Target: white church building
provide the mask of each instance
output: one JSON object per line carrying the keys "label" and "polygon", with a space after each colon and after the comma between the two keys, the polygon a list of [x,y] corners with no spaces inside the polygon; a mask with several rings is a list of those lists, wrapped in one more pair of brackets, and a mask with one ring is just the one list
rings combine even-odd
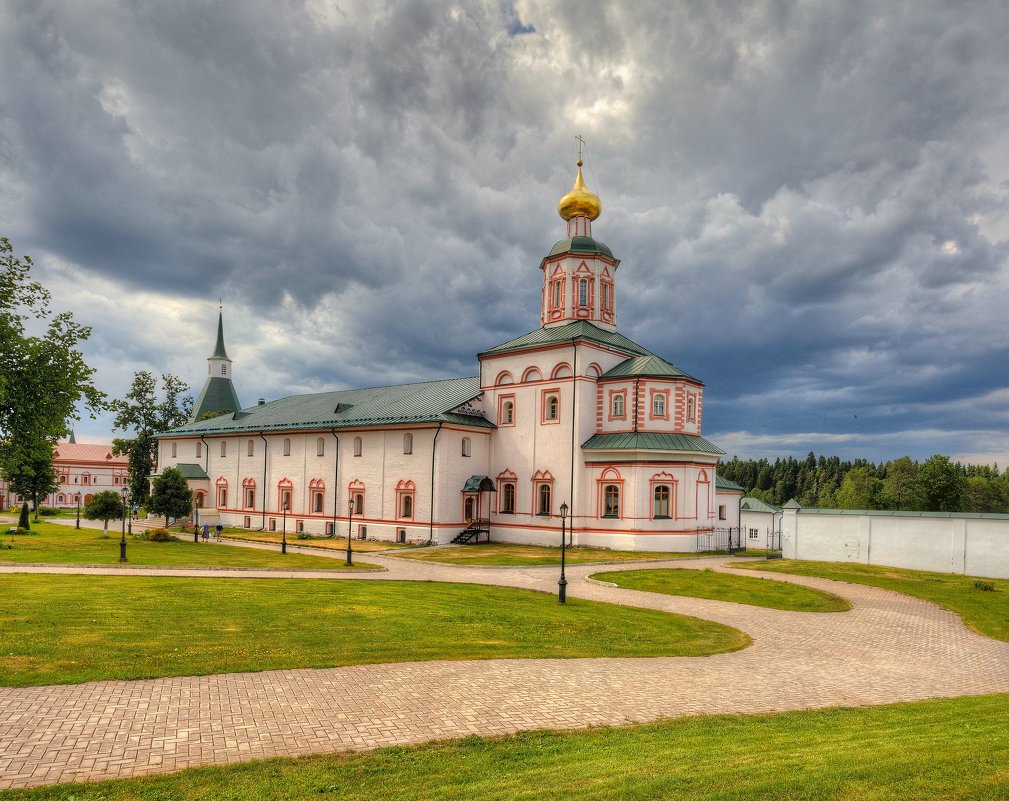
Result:
{"label": "white church building", "polygon": [[559,546],[563,505],[571,544],[638,550],[694,551],[700,531],[739,526],[740,487],[717,476],[716,464],[723,451],[702,437],[703,383],[617,332],[617,273],[620,262],[591,232],[602,203],[584,184],[580,159],[574,187],[557,205],[567,231],[542,260],[540,328],[478,354],[479,375],[413,384],[298,395],[239,409],[220,319],[216,347],[208,362],[208,378],[190,423],[159,435],[159,465],[179,467],[193,491],[203,520],[252,529],[324,534],[440,544],[471,538]]}

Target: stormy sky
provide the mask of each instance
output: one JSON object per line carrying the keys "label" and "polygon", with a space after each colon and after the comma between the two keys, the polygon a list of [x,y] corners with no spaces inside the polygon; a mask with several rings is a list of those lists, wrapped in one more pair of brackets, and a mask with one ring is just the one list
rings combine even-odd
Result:
{"label": "stormy sky", "polygon": [[[594,232],[621,260],[617,292],[619,330],[706,382],[704,434],[731,454],[774,457],[816,451],[876,460],[936,453],[1009,464],[1009,4],[963,0],[769,0],[750,2],[440,2],[205,0],[0,0],[0,233],[32,258],[55,303],[95,329],[85,351],[103,391],[121,397],[137,369],[178,374],[198,393],[204,380],[221,297],[237,391],[245,404],[295,393],[476,374],[475,353],[538,327],[539,260],[565,232],[554,206],[574,178],[575,134],[586,138],[586,182],[604,201]],[[111,417],[78,424],[82,440],[109,440]]]}

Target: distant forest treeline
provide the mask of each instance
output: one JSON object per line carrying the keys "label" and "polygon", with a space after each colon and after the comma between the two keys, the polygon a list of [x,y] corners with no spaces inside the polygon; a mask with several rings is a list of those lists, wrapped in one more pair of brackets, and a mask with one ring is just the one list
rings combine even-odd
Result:
{"label": "distant forest treeline", "polygon": [[960,464],[943,455],[935,455],[921,463],[905,457],[877,465],[866,460],[844,461],[837,457],[817,456],[811,451],[805,459],[741,460],[735,457],[720,464],[718,470],[721,475],[743,486],[749,495],[779,506],[794,498],[804,507],[889,510],[1009,513],[1009,474],[1000,474],[997,466]]}

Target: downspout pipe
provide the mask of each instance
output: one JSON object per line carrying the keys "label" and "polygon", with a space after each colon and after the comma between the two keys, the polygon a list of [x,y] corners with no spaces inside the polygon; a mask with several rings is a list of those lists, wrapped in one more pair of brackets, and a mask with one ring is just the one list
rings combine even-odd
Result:
{"label": "downspout pipe", "polygon": [[431,545],[433,541],[433,527],[435,503],[435,487],[436,445],[444,422],[439,422],[438,427],[434,436],[432,446],[431,477],[430,509],[429,532],[429,538],[426,544]]}
{"label": "downspout pipe", "polygon": [[336,446],[334,472],[334,491],[333,489],[334,503],[333,532],[332,536],[335,538],[337,529],[337,518],[339,510],[339,506],[338,502],[339,498],[339,465],[340,441],[335,428],[331,432],[336,442]]}
{"label": "downspout pipe", "polygon": [[264,440],[264,455],[263,478],[262,509],[262,518],[260,531],[265,531],[266,504],[267,490],[267,474],[268,452],[268,441],[261,430],[258,435]]}
{"label": "downspout pipe", "polygon": [[570,467],[569,502],[570,510],[569,545],[573,545],[573,535],[575,516],[575,509],[573,496],[575,479],[576,425],[575,413],[578,407],[577,400],[577,340],[572,338],[571,342],[573,350],[572,379],[571,424]]}

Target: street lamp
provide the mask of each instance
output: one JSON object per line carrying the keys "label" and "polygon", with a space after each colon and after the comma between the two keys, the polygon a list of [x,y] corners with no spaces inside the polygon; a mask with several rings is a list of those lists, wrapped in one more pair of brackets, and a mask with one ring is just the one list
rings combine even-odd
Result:
{"label": "street lamp", "polygon": [[199,534],[200,530],[199,519],[199,507],[194,505],[194,513],[195,517],[194,528],[194,543],[199,543]]}
{"label": "street lamp", "polygon": [[346,563],[348,566],[352,566],[352,547],[351,542],[352,520],[354,509],[354,500],[352,496],[348,504],[348,527],[347,542]]}
{"label": "street lamp", "polygon": [[566,533],[565,528],[568,511],[568,504],[562,503],[560,507],[561,522],[562,524],[561,531],[562,535],[561,540],[562,559],[561,564],[561,572],[558,584],[559,590],[559,603],[566,604],[566,590],[567,582],[565,576],[565,551]]}
{"label": "street lamp", "polygon": [[126,509],[128,490],[125,486],[122,490],[123,509],[122,532],[120,547],[120,563],[127,563],[126,550],[126,518],[127,514]]}
{"label": "street lamp", "polygon": [[287,500],[282,501],[282,512],[283,516],[282,525],[282,554],[287,554],[286,533],[286,515],[289,505]]}
{"label": "street lamp", "polygon": [[80,530],[80,495],[76,493],[75,497],[77,510],[76,515],[76,529]]}

